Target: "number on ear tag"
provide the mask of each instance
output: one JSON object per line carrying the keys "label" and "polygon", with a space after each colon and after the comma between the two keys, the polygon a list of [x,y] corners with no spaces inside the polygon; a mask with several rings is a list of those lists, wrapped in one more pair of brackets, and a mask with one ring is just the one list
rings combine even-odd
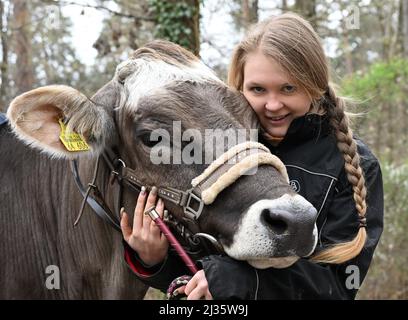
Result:
{"label": "number on ear tag", "polygon": [[74,132],[67,133],[67,131],[66,126],[62,120],[63,119],[59,119],[59,123],[61,128],[60,137],[61,142],[62,142],[68,151],[85,151],[90,150],[90,148],[84,139],[81,135]]}

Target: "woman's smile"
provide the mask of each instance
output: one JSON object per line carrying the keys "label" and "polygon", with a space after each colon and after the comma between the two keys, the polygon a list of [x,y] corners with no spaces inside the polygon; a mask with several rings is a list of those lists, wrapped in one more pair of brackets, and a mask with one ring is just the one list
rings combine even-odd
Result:
{"label": "woman's smile", "polygon": [[265,118],[268,119],[271,124],[275,126],[281,126],[287,123],[289,120],[290,112],[289,114],[278,116],[269,116],[265,115]]}

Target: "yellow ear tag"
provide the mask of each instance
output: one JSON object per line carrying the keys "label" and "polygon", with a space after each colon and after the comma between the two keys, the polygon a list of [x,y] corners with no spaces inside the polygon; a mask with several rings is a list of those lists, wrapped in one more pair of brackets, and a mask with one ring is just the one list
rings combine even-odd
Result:
{"label": "yellow ear tag", "polygon": [[85,151],[90,150],[90,148],[84,139],[80,134],[74,133],[76,132],[67,133],[66,126],[63,122],[62,119],[59,119],[59,123],[61,128],[60,136],[59,136],[61,141],[64,145],[68,151]]}

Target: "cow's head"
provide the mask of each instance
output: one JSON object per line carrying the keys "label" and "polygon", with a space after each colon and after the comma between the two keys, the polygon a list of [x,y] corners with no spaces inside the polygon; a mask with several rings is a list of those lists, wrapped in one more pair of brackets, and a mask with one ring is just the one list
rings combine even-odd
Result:
{"label": "cow's head", "polygon": [[[201,175],[219,153],[219,148],[223,152],[239,142],[243,135],[236,135],[236,143],[222,141],[241,130],[249,134],[249,129],[259,129],[256,116],[242,95],[226,86],[204,65],[190,53],[174,44],[163,41],[155,41],[136,51],[132,58],[118,66],[114,78],[90,99],[80,92],[67,86],[49,86],[30,91],[14,99],[8,111],[8,116],[17,135],[24,141],[48,153],[53,157],[73,158],[96,155],[109,146],[116,146],[123,160],[139,174],[138,178],[147,186],[165,186],[185,190],[190,188],[193,179]],[[300,257],[311,254],[316,244],[317,234],[315,225],[316,211],[309,202],[294,192],[277,169],[269,165],[261,165],[251,174],[245,174],[227,187],[221,189],[205,207],[197,222],[201,230],[217,238],[231,257],[248,262],[258,268],[289,266]],[[88,151],[70,152],[60,141],[60,119],[64,120],[69,129],[82,135],[92,149]],[[216,141],[216,147],[205,138],[207,133],[218,134],[222,134],[229,133],[220,141]],[[165,204],[174,215],[180,216],[182,211],[171,203]]]}

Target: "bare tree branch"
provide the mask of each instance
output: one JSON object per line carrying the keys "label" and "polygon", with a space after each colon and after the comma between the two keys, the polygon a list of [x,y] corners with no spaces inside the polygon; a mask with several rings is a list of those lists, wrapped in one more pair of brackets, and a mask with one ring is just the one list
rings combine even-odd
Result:
{"label": "bare tree branch", "polygon": [[3,22],[4,8],[4,3],[0,1],[0,27],[2,54],[2,60],[0,64],[1,77],[0,90],[0,112],[5,111],[6,107],[5,104],[7,87],[8,81],[7,82],[8,74],[8,42],[6,30],[5,26],[7,22]]}
{"label": "bare tree branch", "polygon": [[82,4],[70,1],[65,1],[45,0],[39,0],[42,2],[46,4],[63,5],[74,5],[86,8],[93,8],[93,9],[106,11],[111,14],[117,16],[123,17],[131,19],[149,21],[154,21],[154,18],[146,16],[138,16],[130,14],[122,13],[108,8],[100,5],[98,5]]}

